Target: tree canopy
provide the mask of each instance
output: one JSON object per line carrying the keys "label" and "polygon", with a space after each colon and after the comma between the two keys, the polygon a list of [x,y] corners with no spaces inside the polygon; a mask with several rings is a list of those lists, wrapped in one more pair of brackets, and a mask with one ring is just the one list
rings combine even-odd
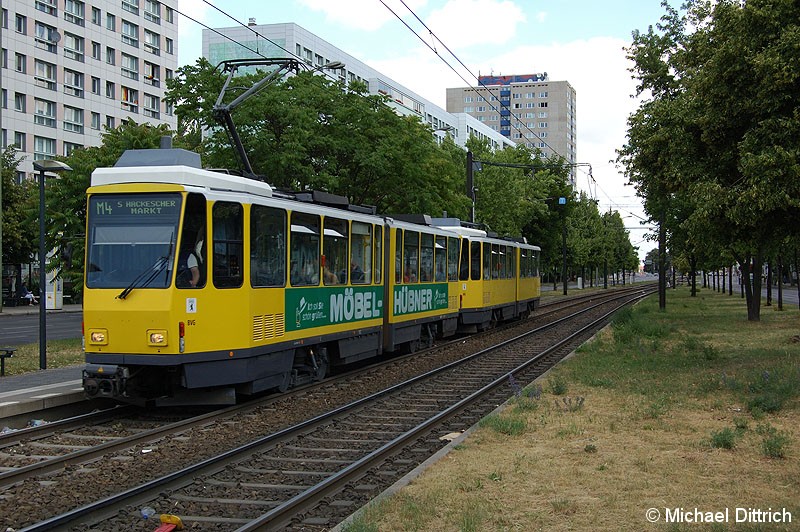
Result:
{"label": "tree canopy", "polygon": [[[764,259],[791,235],[796,235],[800,221],[800,111],[797,95],[800,87],[800,72],[795,66],[800,48],[800,14],[794,2],[786,0],[713,1],[690,0],[680,12],[663,3],[666,13],[656,27],[635,33],[629,52],[640,95],[648,96],[629,120],[628,140],[617,157],[645,202],[646,212],[670,234],[682,234],[672,245],[688,253],[698,249],[719,249],[719,262],[725,254],[734,257],[746,274],[752,268],[759,272]],[[758,321],[760,304],[760,275],[744,276],[749,319]]]}

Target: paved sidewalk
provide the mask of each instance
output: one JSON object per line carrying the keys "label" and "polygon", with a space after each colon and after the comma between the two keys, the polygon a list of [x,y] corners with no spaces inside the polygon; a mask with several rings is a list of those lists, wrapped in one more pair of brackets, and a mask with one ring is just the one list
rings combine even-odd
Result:
{"label": "paved sidewalk", "polygon": [[[38,315],[40,311],[39,309],[39,305],[31,305],[27,306],[19,306],[13,307],[3,306],[0,312],[0,316]],[[46,313],[78,312],[82,312],[82,304],[66,304],[60,309],[47,309]]]}

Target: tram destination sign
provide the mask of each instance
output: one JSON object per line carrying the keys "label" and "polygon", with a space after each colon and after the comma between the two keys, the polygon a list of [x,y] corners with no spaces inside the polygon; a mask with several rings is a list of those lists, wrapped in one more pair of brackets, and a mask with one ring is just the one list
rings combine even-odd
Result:
{"label": "tram destination sign", "polygon": [[90,213],[95,216],[105,217],[110,216],[143,217],[180,215],[181,201],[180,196],[146,196],[116,195],[112,196],[93,196],[90,201]]}

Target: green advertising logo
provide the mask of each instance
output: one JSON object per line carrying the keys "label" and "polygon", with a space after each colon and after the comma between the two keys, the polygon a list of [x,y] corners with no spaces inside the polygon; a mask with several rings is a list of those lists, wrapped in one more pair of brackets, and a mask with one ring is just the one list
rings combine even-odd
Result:
{"label": "green advertising logo", "polygon": [[286,330],[289,331],[381,318],[383,306],[383,296],[382,287],[373,287],[322,287],[291,289],[286,290],[285,308],[286,312]]}
{"label": "green advertising logo", "polygon": [[448,286],[446,283],[438,284],[415,286],[396,286],[394,289],[393,307],[394,305],[394,315],[401,315],[445,309],[448,308]]}

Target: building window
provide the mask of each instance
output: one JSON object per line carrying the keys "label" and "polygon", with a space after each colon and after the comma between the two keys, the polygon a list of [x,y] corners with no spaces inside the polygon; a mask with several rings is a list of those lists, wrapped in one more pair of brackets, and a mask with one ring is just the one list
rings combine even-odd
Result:
{"label": "building window", "polygon": [[93,41],[92,42],[92,58],[97,60],[101,60],[102,58],[102,48],[100,43]]}
{"label": "building window", "polygon": [[158,96],[152,95],[144,92],[143,111],[143,115],[149,117],[156,119],[160,119],[160,112],[159,110],[160,100]]}
{"label": "building window", "polygon": [[165,71],[165,79],[168,80],[169,80],[174,78],[174,73],[172,69],[166,68]]}
{"label": "building window", "polygon": [[548,97],[548,92],[540,92],[539,96],[540,98],[544,98]]}
{"label": "building window", "polygon": [[26,56],[19,53],[15,53],[15,71],[25,74],[27,72],[26,63]]}
{"label": "building window", "polygon": [[134,89],[125,86],[121,86],[121,107],[122,109],[132,113],[138,113],[138,90]]}
{"label": "building window", "polygon": [[93,94],[100,95],[101,93],[101,87],[100,78],[93,76],[91,78],[91,91]]}
{"label": "building window", "polygon": [[27,99],[24,93],[15,92],[15,110],[24,113],[26,112],[26,103]]}
{"label": "building window", "polygon": [[84,130],[83,119],[83,109],[81,109],[65,105],[64,108],[64,115],[63,126],[64,130],[82,134]]}
{"label": "building window", "polygon": [[66,157],[70,156],[75,149],[82,148],[83,145],[75,143],[64,141],[63,144],[63,155]]}
{"label": "building window", "polygon": [[173,23],[174,21],[174,12],[173,8],[165,6],[165,20],[169,23]]}
{"label": "building window", "polygon": [[92,7],[92,23],[96,25],[100,25],[101,23],[101,17],[102,17],[100,9],[96,7]]}
{"label": "building window", "polygon": [[468,107],[464,107],[464,112],[467,113],[472,113],[473,111],[473,107],[469,106]]}
{"label": "building window", "polygon": [[159,34],[153,32],[146,29],[144,31],[144,49],[149,52],[155,55],[160,55],[160,38]]}
{"label": "building window", "polygon": [[144,83],[151,85],[155,87],[160,87],[160,66],[149,62],[144,60]]}
{"label": "building window", "polygon": [[155,0],[145,0],[144,13],[144,18],[149,21],[160,25],[160,15],[161,5],[159,1]]}
{"label": "building window", "polygon": [[105,120],[106,124],[105,124],[107,129],[114,129],[115,127],[115,120],[114,116],[106,115]]}
{"label": "building window", "polygon": [[106,60],[107,64],[114,65],[115,65],[116,61],[116,54],[115,49],[110,47],[106,47]]}
{"label": "building window", "polygon": [[123,10],[127,11],[136,15],[140,14],[139,13],[139,0],[122,0],[122,6]]}
{"label": "building window", "polygon": [[464,98],[464,103],[472,103],[473,99],[471,96],[468,96]]}
{"label": "building window", "polygon": [[41,11],[50,15],[57,16],[57,0],[35,0],[35,8],[40,11]]}
{"label": "building window", "polygon": [[81,62],[84,62],[84,38],[67,32],[64,32],[64,53],[65,57]]}
{"label": "building window", "polygon": [[37,48],[45,50],[49,52],[56,53],[57,51],[58,33],[55,27],[36,21],[35,26],[35,45]]}
{"label": "building window", "polygon": [[64,68],[64,93],[72,95],[80,98],[84,98],[84,73],[79,72]]}
{"label": "building window", "polygon": [[538,113],[539,118],[547,118],[547,112],[543,111],[542,111]]}
{"label": "building window", "polygon": [[100,128],[101,121],[100,114],[96,112],[91,112],[91,128],[95,130],[99,130]]}
{"label": "building window", "polygon": [[128,21],[123,19],[122,22],[122,26],[121,30],[122,34],[122,42],[131,46],[138,48],[139,46],[139,40],[138,25],[132,23]]}
{"label": "building window", "polygon": [[37,86],[49,89],[50,90],[57,90],[56,75],[56,65],[35,58],[35,72],[34,76]]}
{"label": "building window", "polygon": [[77,0],[65,0],[64,19],[83,27],[85,24],[84,17],[85,19],[85,6],[83,1]]}
{"label": "building window", "polygon": [[107,12],[106,21],[106,29],[113,31],[116,31],[116,24],[115,15],[108,13]]}
{"label": "building window", "polygon": [[51,138],[36,136],[34,136],[34,160],[41,160],[54,158],[56,154],[56,140]]}
{"label": "building window", "polygon": [[106,97],[111,99],[115,99],[115,85],[113,82],[107,81],[106,84]]}
{"label": "building window", "polygon": [[14,145],[21,151],[27,151],[26,144],[26,133],[22,132],[15,132],[14,139]]}
{"label": "building window", "polygon": [[542,128],[546,128],[548,126],[547,122],[539,122],[539,127]]}
{"label": "building window", "polygon": [[56,103],[51,101],[38,98],[35,98],[34,124],[56,128]]}
{"label": "building window", "polygon": [[166,53],[170,54],[174,54],[174,45],[173,40],[169,38],[165,38],[165,49]]}
{"label": "building window", "polygon": [[539,108],[548,107],[548,102],[539,102]]}
{"label": "building window", "polygon": [[122,76],[134,80],[138,80],[139,75],[138,72],[138,58],[134,56],[129,55],[125,53],[121,53],[121,70]]}
{"label": "building window", "polygon": [[27,17],[23,15],[16,14],[15,23],[15,30],[19,33],[25,35],[27,34]]}

